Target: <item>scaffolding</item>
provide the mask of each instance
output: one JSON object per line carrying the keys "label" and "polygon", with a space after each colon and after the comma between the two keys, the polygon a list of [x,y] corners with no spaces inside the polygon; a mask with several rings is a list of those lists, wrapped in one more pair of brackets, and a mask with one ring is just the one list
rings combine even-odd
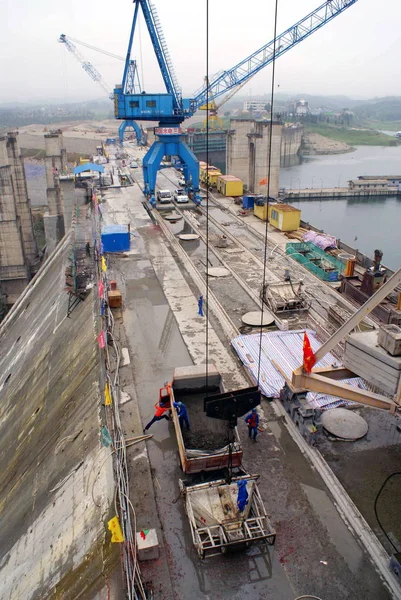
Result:
{"label": "scaffolding", "polygon": [[84,301],[93,286],[94,268],[94,249],[89,240],[92,240],[91,229],[91,221],[88,213],[90,205],[89,204],[81,206],[77,203],[73,214],[71,227],[70,242],[69,263],[65,271],[65,289],[68,294],[68,300],[67,317],[70,317],[72,312],[80,302]]}

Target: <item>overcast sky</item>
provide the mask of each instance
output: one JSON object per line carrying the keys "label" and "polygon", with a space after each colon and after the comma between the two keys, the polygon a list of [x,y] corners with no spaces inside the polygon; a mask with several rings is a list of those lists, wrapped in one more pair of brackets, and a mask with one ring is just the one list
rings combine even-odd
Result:
{"label": "overcast sky", "polygon": [[[50,98],[65,102],[102,97],[102,91],[89,77],[62,44],[57,43],[58,36],[62,33],[125,57],[134,5],[128,0],[8,0],[2,1],[2,32],[0,38],[0,101],[36,101]],[[401,16],[401,0],[358,0],[355,4],[278,60],[276,68],[276,89],[282,92],[334,95],[343,94],[358,98],[401,94],[400,60]],[[210,73],[233,66],[273,37],[274,0],[209,0],[210,14]],[[185,95],[190,95],[201,86],[205,73],[206,31],[205,0],[153,0],[157,7],[178,78]],[[135,43],[133,57],[142,62],[145,91],[164,91],[145,26],[141,19],[140,35]],[[279,0],[278,31],[283,31],[319,5],[319,0]],[[83,55],[94,64],[111,87],[122,78],[123,63],[79,46]],[[270,90],[271,68],[266,67],[240,93],[256,95]]]}

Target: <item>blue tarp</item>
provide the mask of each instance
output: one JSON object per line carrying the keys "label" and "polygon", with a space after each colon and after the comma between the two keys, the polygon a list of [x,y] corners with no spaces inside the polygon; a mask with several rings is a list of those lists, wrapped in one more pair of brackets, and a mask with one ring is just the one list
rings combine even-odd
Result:
{"label": "blue tarp", "polygon": [[75,168],[74,169],[74,173],[75,175],[88,171],[93,171],[101,173],[105,172],[104,171],[104,167],[101,165],[96,164],[92,163],[86,163],[84,164],[79,166]]}

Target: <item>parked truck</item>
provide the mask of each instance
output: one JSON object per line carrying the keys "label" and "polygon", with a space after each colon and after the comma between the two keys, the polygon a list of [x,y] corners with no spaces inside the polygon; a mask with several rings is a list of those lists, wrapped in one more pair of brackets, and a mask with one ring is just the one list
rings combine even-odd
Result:
{"label": "parked truck", "polygon": [[[276,534],[269,520],[258,487],[259,475],[249,475],[241,468],[242,458],[242,450],[237,429],[230,433],[228,421],[207,417],[205,410],[207,401],[215,394],[224,392],[221,375],[213,365],[196,366],[175,368],[173,381],[165,388],[168,392],[182,469],[187,476],[185,480],[180,480],[179,484],[190,526],[193,543],[201,559],[236,549],[242,549],[256,543],[274,544]],[[181,429],[178,415],[173,403],[181,401],[186,405],[191,430]],[[243,506],[239,501],[239,488],[246,488],[247,501]],[[203,470],[208,472],[208,482],[200,481]],[[224,474],[228,472],[236,474],[227,479]],[[229,440],[233,440],[230,448]]]}

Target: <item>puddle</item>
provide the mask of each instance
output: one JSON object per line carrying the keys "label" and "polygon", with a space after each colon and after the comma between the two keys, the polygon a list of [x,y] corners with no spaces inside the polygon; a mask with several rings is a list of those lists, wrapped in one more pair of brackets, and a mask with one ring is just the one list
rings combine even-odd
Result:
{"label": "puddle", "polygon": [[[355,540],[350,534],[346,526],[340,518],[336,510],[327,495],[325,491],[308,485],[300,484],[306,494],[315,512],[319,517],[322,523],[327,530],[330,540],[335,546],[338,553],[342,555],[346,563],[355,575],[361,569],[364,558],[363,553]],[[322,560],[326,560],[326,557],[322,556]]]}

